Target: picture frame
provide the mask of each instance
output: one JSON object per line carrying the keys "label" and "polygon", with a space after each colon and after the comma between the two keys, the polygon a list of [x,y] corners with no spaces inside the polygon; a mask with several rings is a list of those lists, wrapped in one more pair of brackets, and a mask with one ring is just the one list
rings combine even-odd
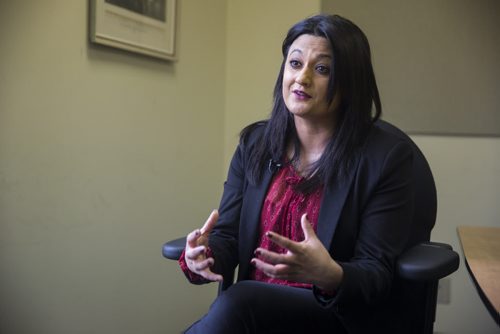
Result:
{"label": "picture frame", "polygon": [[176,0],[90,0],[90,38],[91,42],[167,60],[176,60],[175,46],[176,26]]}

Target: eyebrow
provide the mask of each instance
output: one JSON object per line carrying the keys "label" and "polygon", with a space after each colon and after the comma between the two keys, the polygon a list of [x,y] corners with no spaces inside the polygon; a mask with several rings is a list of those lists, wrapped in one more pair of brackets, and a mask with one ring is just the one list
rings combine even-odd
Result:
{"label": "eyebrow", "polygon": [[[320,54],[316,57],[317,59],[326,58],[332,59],[332,56],[330,54],[322,53]],[[303,54],[302,50],[300,49],[294,49],[288,54],[291,55],[295,52],[297,52],[301,54]]]}

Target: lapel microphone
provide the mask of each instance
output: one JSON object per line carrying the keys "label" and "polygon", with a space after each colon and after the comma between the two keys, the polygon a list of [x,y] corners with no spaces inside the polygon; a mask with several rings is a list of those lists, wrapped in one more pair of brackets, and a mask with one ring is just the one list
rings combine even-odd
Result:
{"label": "lapel microphone", "polygon": [[268,170],[272,173],[274,173],[282,167],[282,163],[276,161],[272,159],[269,160]]}

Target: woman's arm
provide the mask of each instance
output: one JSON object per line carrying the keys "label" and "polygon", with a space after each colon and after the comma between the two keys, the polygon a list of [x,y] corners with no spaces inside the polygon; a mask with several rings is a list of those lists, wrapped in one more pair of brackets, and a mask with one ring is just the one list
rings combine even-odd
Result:
{"label": "woman's arm", "polygon": [[234,270],[238,263],[238,239],[240,215],[244,191],[247,182],[245,172],[245,154],[246,144],[241,140],[232,158],[220,203],[219,210],[211,215],[202,229],[195,230],[187,236],[186,249],[180,262],[181,267],[189,280],[194,283],[199,284],[222,280],[222,276],[233,277]]}
{"label": "woman's arm", "polygon": [[210,235],[209,240],[209,246],[214,256],[215,262],[213,268],[214,271],[223,275],[232,277],[235,269],[238,263],[238,240],[240,216],[246,182],[246,178],[244,165],[245,151],[245,145],[240,143],[235,152],[231,161],[228,173],[219,207],[219,218]]}

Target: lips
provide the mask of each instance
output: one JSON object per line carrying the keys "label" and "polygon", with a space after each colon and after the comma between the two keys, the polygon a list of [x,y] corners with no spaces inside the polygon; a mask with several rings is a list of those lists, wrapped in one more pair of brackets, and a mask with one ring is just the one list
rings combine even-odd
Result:
{"label": "lips", "polygon": [[308,94],[300,90],[294,90],[292,91],[296,96],[297,98],[302,99],[307,99],[312,97]]}

